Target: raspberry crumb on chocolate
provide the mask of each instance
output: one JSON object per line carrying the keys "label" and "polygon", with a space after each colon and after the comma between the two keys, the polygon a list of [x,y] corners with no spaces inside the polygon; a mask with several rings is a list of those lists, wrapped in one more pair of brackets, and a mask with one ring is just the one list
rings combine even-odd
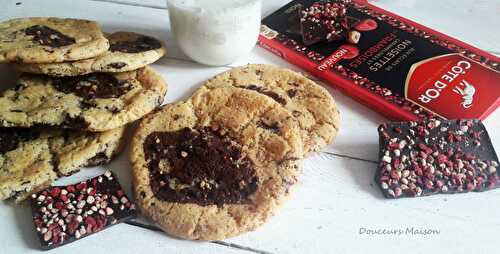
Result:
{"label": "raspberry crumb on chocolate", "polygon": [[381,155],[376,180],[385,196],[390,198],[424,196],[440,193],[453,193],[475,191],[482,191],[498,187],[500,178],[497,171],[498,165],[498,159],[485,129],[480,120],[466,120],[444,121],[433,119],[420,122],[390,123],[381,125],[379,129]]}
{"label": "raspberry crumb on chocolate", "polygon": [[347,8],[351,1],[352,0],[324,0],[313,3],[310,7],[300,10],[300,20],[303,39],[305,45],[311,45],[323,41],[333,41],[345,38],[347,30],[347,22],[346,18]]}

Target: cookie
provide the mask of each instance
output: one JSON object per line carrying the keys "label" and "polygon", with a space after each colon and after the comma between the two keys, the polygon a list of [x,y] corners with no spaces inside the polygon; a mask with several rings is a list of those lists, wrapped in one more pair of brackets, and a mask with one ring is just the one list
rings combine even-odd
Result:
{"label": "cookie", "polygon": [[291,114],[300,124],[300,132],[304,145],[304,153],[317,152],[333,141],[339,129],[340,121],[339,113],[335,102],[327,90],[309,79],[298,73],[285,69],[269,65],[259,64],[251,64],[245,66],[239,67],[220,74],[207,81],[203,86],[210,89],[226,86],[236,87],[254,91],[273,99],[288,110]]}
{"label": "cookie", "polygon": [[380,159],[375,180],[386,198],[418,197],[439,194],[446,194],[470,192],[482,192],[500,187],[500,172],[499,161],[488,134],[483,124],[478,120],[445,120],[432,119],[419,122],[399,122],[387,123],[379,126],[380,146]]}
{"label": "cookie", "polygon": [[166,85],[161,76],[148,66],[135,71],[114,74],[104,73],[93,73],[81,76],[71,77],[50,77],[42,75],[25,74],[19,79],[17,87],[3,92],[0,97],[0,126],[13,127],[53,126],[94,131],[104,131],[117,128],[142,117],[151,111],[162,102],[166,91]]}
{"label": "cookie", "polygon": [[58,130],[51,130],[16,128],[0,128],[0,200],[11,198],[21,201],[31,193],[47,187],[61,175],[69,175],[77,171],[83,166],[101,164],[109,162],[122,148],[124,128],[120,128],[102,133],[92,133]]}
{"label": "cookie", "polygon": [[106,229],[121,222],[136,217],[135,205],[129,201],[117,179],[110,171],[106,171],[104,174],[82,182],[66,186],[55,186],[31,195],[32,215],[34,225],[42,250],[48,250],[61,246],[83,238]]}
{"label": "cookie", "polygon": [[289,112],[271,99],[256,92],[243,89],[225,87],[199,93],[186,102],[168,105],[143,119],[133,139],[130,157],[133,169],[133,189],[139,209],[166,232],[180,238],[200,240],[214,240],[226,238],[250,231],[264,223],[274,212],[288,195],[290,187],[297,181],[303,146],[298,132],[298,127]]}
{"label": "cookie", "polygon": [[59,63],[31,64],[16,64],[15,67],[20,70],[25,72],[41,74],[46,74],[52,76],[73,76],[82,75],[95,72],[122,72],[135,70],[146,66],[158,60],[165,54],[165,50],[160,41],[154,38],[147,36],[129,32],[117,32],[107,36],[110,43],[110,47],[106,53],[93,58],[76,61]]}
{"label": "cookie", "polygon": [[56,158],[57,170],[58,175],[70,175],[78,171],[80,167],[88,167],[101,165],[109,163],[115,156],[123,150],[124,144],[124,137],[125,127],[121,127],[113,130],[98,133],[84,132],[85,133],[66,130],[62,136],[50,138],[50,149],[55,157]]}
{"label": "cookie", "polygon": [[37,63],[46,63],[71,61],[91,58],[106,52],[109,47],[109,43],[101,31],[99,25],[95,22],[89,20],[37,17],[31,18],[20,18],[8,20],[0,23],[0,62]]}

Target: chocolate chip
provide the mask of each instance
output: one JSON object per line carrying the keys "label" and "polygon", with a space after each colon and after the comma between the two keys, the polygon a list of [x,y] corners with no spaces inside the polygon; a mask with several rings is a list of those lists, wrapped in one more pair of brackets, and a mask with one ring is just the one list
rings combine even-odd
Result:
{"label": "chocolate chip", "polygon": [[[256,191],[258,182],[253,162],[242,154],[240,147],[227,136],[223,136],[207,127],[200,130],[195,130],[187,128],[172,132],[153,132],[146,138],[143,147],[150,172],[151,189],[155,196],[162,200],[181,203],[193,203],[204,206],[243,203]],[[182,152],[187,153],[185,157],[181,156]],[[163,166],[168,165],[168,171]]]}
{"label": "chocolate chip", "polygon": [[35,25],[24,29],[24,33],[29,36],[33,36],[32,41],[43,46],[49,46],[55,48],[66,46],[73,44],[76,42],[74,38],[65,35],[60,32],[49,27],[44,25]]}
{"label": "chocolate chip", "polygon": [[267,90],[263,87],[255,85],[249,85],[247,86],[239,86],[237,87],[255,91],[267,96],[271,98],[282,105],[286,105],[286,100],[278,94],[272,91]]}
{"label": "chocolate chip", "polygon": [[142,36],[133,41],[122,41],[116,42],[111,44],[109,49],[112,53],[117,51],[125,53],[137,53],[156,49],[161,48],[161,43],[157,40],[154,38],[146,36]]}
{"label": "chocolate chip", "polygon": [[64,127],[70,128],[73,129],[86,129],[89,125],[89,124],[83,117],[77,116],[79,117],[74,117],[66,116],[62,125]]}
{"label": "chocolate chip", "polygon": [[298,91],[294,89],[290,89],[286,91],[288,92],[287,93],[290,98],[292,98],[296,96],[297,92]]}
{"label": "chocolate chip", "polygon": [[32,129],[20,128],[10,128],[0,127],[0,155],[4,154],[10,151],[14,150],[18,147],[19,143],[29,141],[35,139],[39,137],[39,132]]}
{"label": "chocolate chip", "polygon": [[120,62],[113,62],[115,63],[111,63],[106,66],[112,68],[116,69],[120,69],[128,65],[126,64],[128,63]]}
{"label": "chocolate chip", "polygon": [[27,85],[23,83],[19,83],[15,86],[14,90],[17,91],[21,91],[27,87]]}
{"label": "chocolate chip", "polygon": [[86,75],[71,77],[59,77],[53,79],[53,84],[56,89],[64,93],[72,93],[88,100],[98,98],[118,98],[132,89],[132,85],[125,80],[119,80],[110,74],[104,73],[92,73]]}
{"label": "chocolate chip", "polygon": [[277,123],[269,124],[264,123],[266,122],[260,121],[257,124],[258,127],[268,130],[273,133],[278,134],[280,133],[280,129]]}

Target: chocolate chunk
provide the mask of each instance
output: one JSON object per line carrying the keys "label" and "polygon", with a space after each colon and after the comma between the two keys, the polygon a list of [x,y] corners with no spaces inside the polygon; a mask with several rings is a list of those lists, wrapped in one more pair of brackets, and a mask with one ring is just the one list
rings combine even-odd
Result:
{"label": "chocolate chunk", "polygon": [[263,87],[262,87],[255,85],[250,85],[246,86],[239,86],[239,88],[241,88],[255,91],[267,96],[271,98],[282,105],[286,105],[286,100],[278,94],[272,91],[267,90]]}
{"label": "chocolate chunk", "polygon": [[76,43],[75,39],[65,35],[58,31],[46,26],[42,25],[35,25],[30,27],[29,27],[24,30],[25,34],[29,36],[33,36],[32,41],[39,44],[43,46],[49,46],[55,48],[66,46]]}
{"label": "chocolate chunk", "polygon": [[136,213],[135,206],[124,193],[115,176],[109,170],[104,174],[74,185],[52,187],[31,196],[32,212],[35,228],[43,250],[52,249],[74,241],[92,234],[126,220],[136,217]]}
{"label": "chocolate chunk", "polygon": [[154,38],[146,36],[140,36],[140,37],[133,41],[119,41],[111,44],[109,49],[112,53],[117,51],[125,53],[138,53],[151,50],[155,50],[156,49],[161,48],[161,42]]}
{"label": "chocolate chunk", "polygon": [[434,119],[420,122],[409,122],[384,124],[379,127],[380,145],[380,157],[379,168],[375,178],[386,198],[414,197],[443,193],[459,193],[473,191],[483,191],[499,187],[499,176],[498,159],[485,128],[479,120],[468,120],[442,121]]}
{"label": "chocolate chunk", "polygon": [[96,155],[88,160],[86,165],[84,166],[88,167],[91,167],[101,165],[108,163],[111,159],[103,152],[97,154]]}
{"label": "chocolate chunk", "polygon": [[75,129],[84,129],[88,128],[89,124],[84,118],[80,116],[76,117],[71,117],[67,116],[64,118],[64,122],[61,125],[61,127]]}
{"label": "chocolate chunk", "polygon": [[240,147],[227,136],[222,136],[209,128],[204,128],[200,130],[186,128],[175,132],[153,132],[146,138],[143,147],[150,172],[151,189],[155,196],[162,200],[181,203],[193,203],[204,206],[211,205],[218,205],[243,203],[256,191],[258,182],[253,162],[242,154]]}
{"label": "chocolate chunk", "polygon": [[297,92],[298,91],[294,89],[290,89],[286,91],[288,92],[287,93],[290,98],[292,98],[296,96]]}
{"label": "chocolate chunk", "polygon": [[280,129],[277,123],[269,124],[266,123],[262,121],[259,121],[257,124],[258,127],[271,131],[273,133],[278,134],[280,133]]}
{"label": "chocolate chunk", "polygon": [[320,42],[325,41],[329,42],[344,39],[348,28],[348,24],[346,18],[347,9],[351,2],[351,0],[325,0],[313,3],[311,6],[300,11],[300,19],[302,35],[304,44],[308,46]]}
{"label": "chocolate chunk", "polygon": [[119,80],[110,74],[104,73],[92,73],[86,75],[71,77],[61,77],[53,78],[53,84],[56,89],[64,93],[72,93],[88,100],[98,98],[118,98],[132,89],[132,85],[125,80]]}
{"label": "chocolate chunk", "polygon": [[39,132],[35,130],[31,129],[23,128],[10,128],[0,127],[0,155],[4,154],[10,151],[17,149],[19,143],[28,141],[33,140],[39,137]]}
{"label": "chocolate chunk", "polygon": [[128,65],[126,64],[128,63],[120,62],[114,62],[116,63],[111,63],[106,66],[116,69],[120,69]]}

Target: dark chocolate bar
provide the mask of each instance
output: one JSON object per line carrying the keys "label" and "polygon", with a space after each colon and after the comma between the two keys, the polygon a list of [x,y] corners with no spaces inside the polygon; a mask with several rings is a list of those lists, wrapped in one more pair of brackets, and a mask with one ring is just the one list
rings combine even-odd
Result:
{"label": "dark chocolate bar", "polygon": [[384,124],[379,127],[380,145],[380,160],[377,173],[375,178],[386,198],[410,197],[423,196],[441,193],[460,193],[474,191],[479,192],[499,187],[498,159],[484,125],[478,120],[456,120],[448,121],[433,119],[420,122],[401,122]]}
{"label": "dark chocolate bar", "polygon": [[323,41],[334,41],[344,39],[346,36],[348,26],[346,18],[347,7],[351,0],[326,0],[313,3],[312,5],[306,8],[300,7],[300,18],[301,30],[304,44],[308,46]]}
{"label": "dark chocolate bar", "polygon": [[37,234],[41,243],[41,247],[46,250],[58,247],[97,232],[103,229],[126,220],[136,217],[135,206],[124,193],[115,176],[109,170],[104,174],[80,183],[72,185],[51,187],[31,196],[32,209],[33,219]]}

